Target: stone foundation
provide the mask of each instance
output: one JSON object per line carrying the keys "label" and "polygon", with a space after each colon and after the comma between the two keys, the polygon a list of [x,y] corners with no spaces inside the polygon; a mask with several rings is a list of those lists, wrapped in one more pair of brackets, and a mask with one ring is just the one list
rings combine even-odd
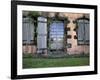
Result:
{"label": "stone foundation", "polygon": [[23,53],[31,53],[35,54],[37,51],[36,46],[32,45],[24,45],[23,48]]}

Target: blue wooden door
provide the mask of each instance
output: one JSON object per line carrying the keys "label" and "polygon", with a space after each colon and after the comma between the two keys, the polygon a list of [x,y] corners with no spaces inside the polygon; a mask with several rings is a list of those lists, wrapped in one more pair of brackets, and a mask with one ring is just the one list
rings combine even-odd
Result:
{"label": "blue wooden door", "polygon": [[64,23],[61,21],[53,21],[50,25],[49,37],[50,41],[49,39],[49,45],[50,49],[55,50],[63,49],[64,45],[63,43],[64,39]]}

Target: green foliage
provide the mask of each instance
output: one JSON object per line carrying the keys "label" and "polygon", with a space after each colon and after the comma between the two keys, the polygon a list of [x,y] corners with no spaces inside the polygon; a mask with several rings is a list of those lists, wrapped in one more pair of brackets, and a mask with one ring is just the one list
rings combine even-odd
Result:
{"label": "green foliage", "polygon": [[23,53],[23,58],[33,58],[33,54],[31,53]]}
{"label": "green foliage", "polygon": [[35,27],[34,32],[35,32],[34,36],[35,40],[34,38],[35,46],[37,44],[36,41],[37,43],[36,37],[37,39],[37,32],[36,34],[37,28],[37,17],[41,15],[40,14],[38,11],[30,11],[28,15],[32,20],[33,18],[34,25]]}
{"label": "green foliage", "polygon": [[63,67],[67,66],[65,67],[70,66],[82,66],[89,65],[89,59],[90,58],[86,57],[81,58],[83,57],[79,58],[58,58],[56,59],[52,58],[54,59],[46,58],[23,58],[23,68],[38,68],[51,67]]}
{"label": "green foliage", "polygon": [[39,12],[35,11],[30,11],[32,12],[29,12],[28,16],[32,18],[38,18],[36,17],[40,16]]}
{"label": "green foliage", "polygon": [[84,58],[89,57],[89,53],[85,54],[80,53],[82,54],[73,54],[72,55],[66,54],[62,55],[64,56],[58,57],[54,56],[54,54],[50,55],[49,54],[45,57],[44,56],[43,54],[39,54],[35,53],[34,55],[31,53],[23,53],[23,58],[46,58],[52,59],[55,58],[53,59],[58,58],[82,58],[86,57]]}

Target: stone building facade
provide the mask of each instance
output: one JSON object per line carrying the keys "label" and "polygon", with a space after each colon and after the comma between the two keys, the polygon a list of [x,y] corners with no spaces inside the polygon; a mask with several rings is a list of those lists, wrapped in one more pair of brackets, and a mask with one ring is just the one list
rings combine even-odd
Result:
{"label": "stone building facade", "polygon": [[[44,20],[39,22],[44,22],[42,23],[37,22],[37,27],[33,25],[34,19],[33,22],[30,24],[28,24],[32,27],[34,27],[29,29],[31,30],[29,32],[33,32],[32,33],[28,34],[25,35],[25,34],[27,31],[26,29],[26,32],[24,31],[25,33],[23,33],[24,36],[28,35],[33,38],[31,39],[30,40],[29,44],[24,44],[25,39],[24,41],[23,39],[23,53],[31,53],[35,54],[39,52],[39,51],[42,52],[43,50],[44,54],[44,55],[48,55],[48,51],[49,49],[48,45],[49,41],[48,36],[49,32],[50,32],[48,28],[48,20],[49,18],[52,19],[57,17],[60,18],[61,22],[62,20],[65,21],[63,27],[64,25],[64,31],[63,46],[64,44],[63,51],[67,54],[81,54],[86,53],[84,54],[89,54],[90,49],[88,48],[90,47],[89,44],[89,26],[90,28],[89,23],[89,14],[79,13],[55,13],[51,12],[47,13],[40,13],[42,16]],[[46,29],[47,31],[45,33],[41,34],[39,34],[40,31],[36,31],[36,34],[43,35],[41,36],[42,38],[40,39],[40,36],[38,39],[38,35],[35,38],[34,35],[35,37],[34,33],[35,35],[34,29],[32,28],[36,27],[37,29],[39,28],[39,24],[43,26],[43,25],[47,27],[43,28],[42,27],[41,30],[42,32],[42,28],[44,30],[43,33]],[[43,48],[42,51],[38,49],[38,48],[40,44],[41,44],[42,47],[44,46],[44,50]],[[37,20],[41,19],[41,17],[37,17]],[[23,25],[23,30],[25,26],[24,27],[24,22]],[[80,22],[85,22],[85,23],[83,23]],[[83,37],[81,36],[86,35]],[[59,20],[58,18],[57,22]],[[67,21],[65,20],[66,18],[67,20]],[[86,23],[87,24],[86,25],[84,24]],[[27,39],[29,39],[28,36]],[[41,42],[42,42],[43,42],[42,45]],[[82,26],[82,24],[83,24],[83,27]],[[81,29],[80,27],[81,27],[82,27]],[[56,39],[58,39],[57,37]],[[57,42],[56,44],[58,44]],[[33,29],[33,31],[32,30]]]}

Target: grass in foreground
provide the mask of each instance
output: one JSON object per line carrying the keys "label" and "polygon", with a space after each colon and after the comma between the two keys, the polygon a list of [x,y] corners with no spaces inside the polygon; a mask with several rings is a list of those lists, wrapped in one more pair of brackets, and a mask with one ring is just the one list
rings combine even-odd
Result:
{"label": "grass in foreground", "polygon": [[74,66],[82,66],[89,65],[89,57],[81,57],[79,58],[59,58],[53,59],[55,58],[51,59],[53,58],[23,58],[23,68],[39,68],[52,67],[61,67]]}

